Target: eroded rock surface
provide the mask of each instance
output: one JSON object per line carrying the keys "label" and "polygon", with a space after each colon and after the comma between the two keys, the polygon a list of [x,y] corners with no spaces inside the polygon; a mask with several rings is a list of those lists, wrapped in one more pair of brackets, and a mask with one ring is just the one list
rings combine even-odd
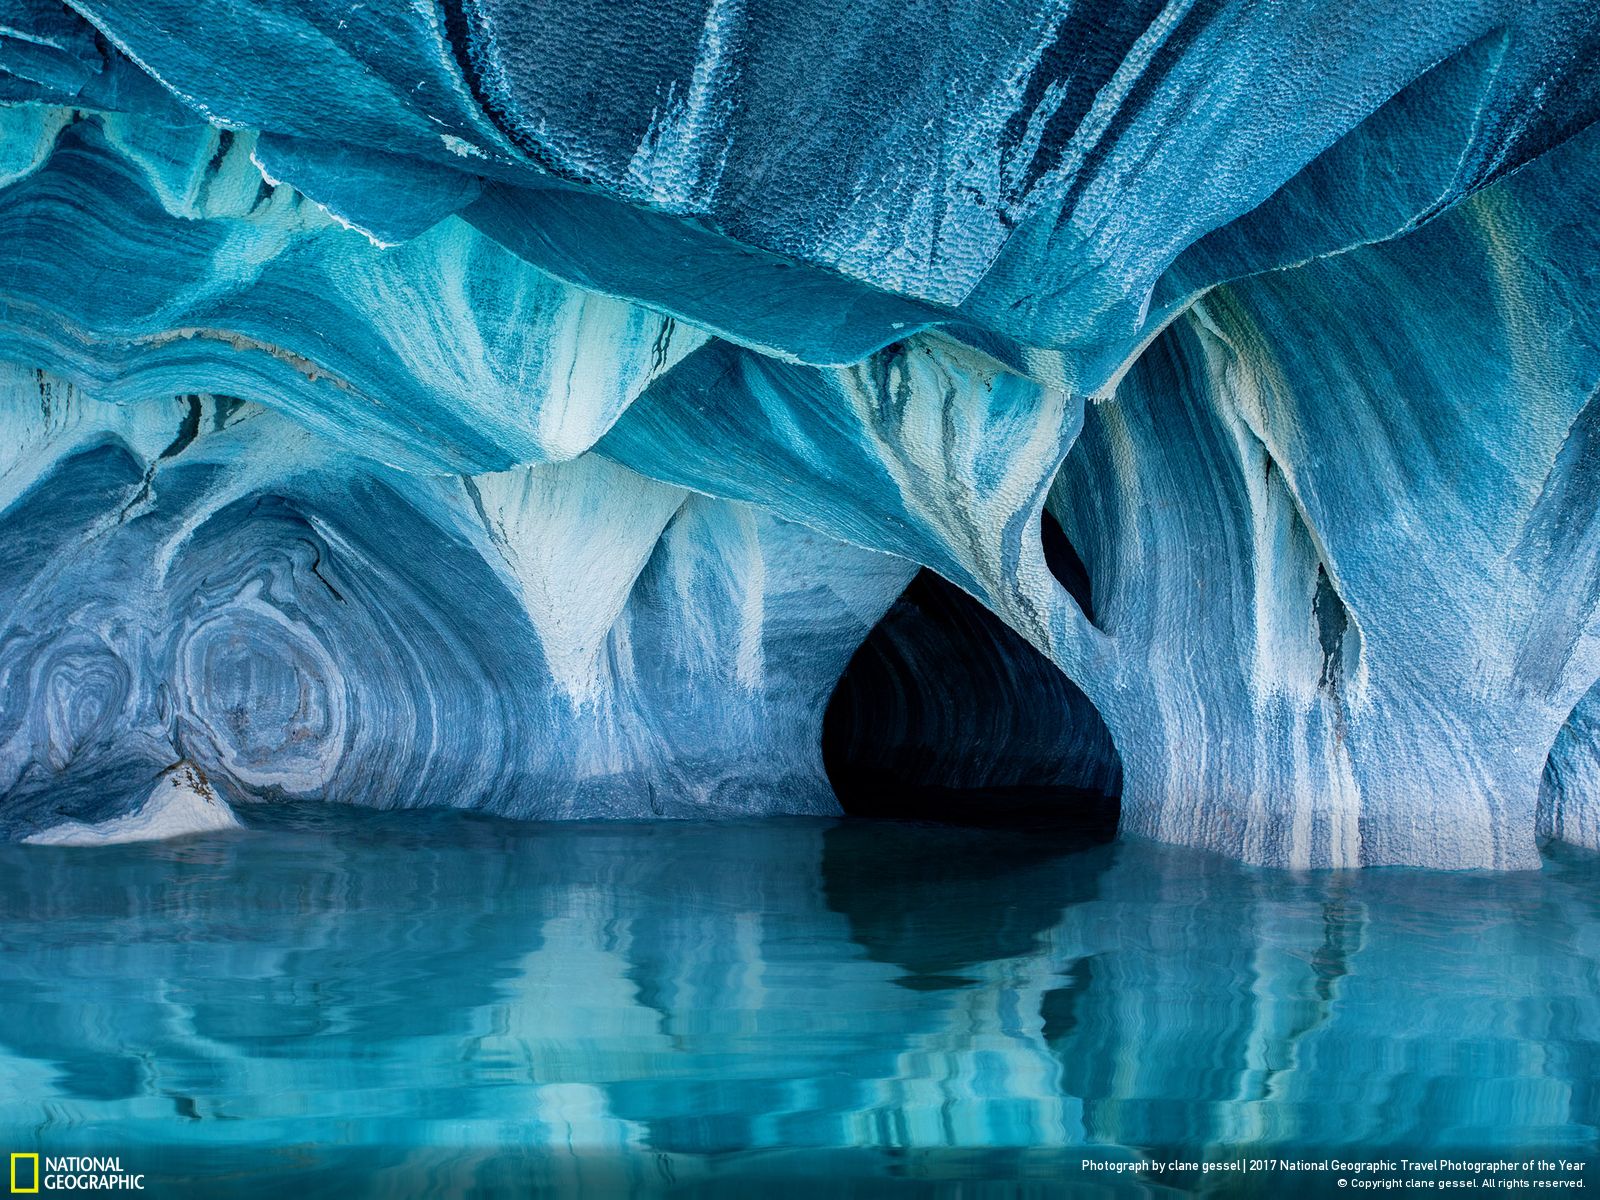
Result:
{"label": "eroded rock surface", "polygon": [[[10,0],[0,11],[0,824],[8,837],[135,819],[170,765],[187,761],[227,800],[292,797],[388,807],[445,804],[534,817],[837,812],[822,756],[823,713],[845,666],[920,569],[967,593],[1021,640],[903,620],[897,659],[915,674],[957,654],[991,657],[928,683],[938,723],[858,722],[885,764],[936,737],[950,762],[981,762],[997,729],[1021,728],[1045,757],[1025,777],[1104,789],[1121,779],[1123,831],[1275,864],[1533,867],[1541,836],[1596,846],[1600,583],[1595,480],[1600,313],[1600,14],[1582,2],[1009,3],[953,12],[920,5],[451,0],[392,9],[312,0]],[[1049,696],[1022,721],[959,708]],[[1081,577],[1065,579],[1040,530],[1058,529]]]}

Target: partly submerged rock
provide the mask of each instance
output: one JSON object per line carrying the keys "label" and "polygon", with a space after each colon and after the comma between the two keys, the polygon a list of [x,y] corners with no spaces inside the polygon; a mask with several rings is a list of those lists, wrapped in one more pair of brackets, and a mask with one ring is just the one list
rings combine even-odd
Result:
{"label": "partly submerged rock", "polygon": [[170,839],[243,827],[228,804],[219,797],[199,770],[185,762],[163,775],[140,807],[126,815],[91,824],[68,820],[22,839],[26,844],[64,846],[98,846]]}

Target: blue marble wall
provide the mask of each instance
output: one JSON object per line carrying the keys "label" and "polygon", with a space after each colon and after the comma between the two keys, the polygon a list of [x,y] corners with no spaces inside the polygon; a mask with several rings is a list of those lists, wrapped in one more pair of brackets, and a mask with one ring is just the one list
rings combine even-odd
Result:
{"label": "blue marble wall", "polygon": [[[1600,13],[1579,1],[1010,3],[936,12],[924,5],[445,0],[392,10],[320,0],[2,0],[0,41],[0,831],[14,838],[136,810],[166,769],[187,761],[225,798],[306,797],[379,806],[447,804],[532,816],[834,811],[820,750],[822,712],[845,663],[920,568],[933,571],[992,611],[1087,697],[1122,763],[1124,831],[1280,865],[1536,866],[1541,836],[1597,845],[1594,733],[1583,699],[1600,678],[1592,399],[1600,383],[1595,195],[1600,194]],[[1038,531],[1047,508],[1083,559],[1089,595],[1075,597],[1052,572]],[[1060,744],[1086,719],[1063,705]],[[995,725],[971,722],[973,756]]]}

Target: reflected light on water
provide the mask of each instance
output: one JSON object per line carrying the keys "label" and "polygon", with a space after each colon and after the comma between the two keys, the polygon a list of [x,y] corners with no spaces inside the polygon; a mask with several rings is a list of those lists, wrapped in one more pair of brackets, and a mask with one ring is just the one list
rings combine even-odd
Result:
{"label": "reflected light on water", "polygon": [[1085,845],[1063,835],[867,821],[520,825],[460,814],[246,809],[249,831],[157,845],[86,850],[0,846],[0,1130],[11,1149],[118,1154],[168,1191],[383,1195],[551,1191],[594,1196],[653,1190],[735,1195],[754,1178],[769,1192],[889,1194],[920,1184],[975,1196],[999,1179],[1032,1195],[1098,1185],[1075,1174],[1083,1157],[1131,1161],[1169,1151],[1200,1159],[1232,1155],[1533,1150],[1594,1158],[1600,1098],[1600,861],[1563,855],[1535,874],[1277,873],[1147,844]]}

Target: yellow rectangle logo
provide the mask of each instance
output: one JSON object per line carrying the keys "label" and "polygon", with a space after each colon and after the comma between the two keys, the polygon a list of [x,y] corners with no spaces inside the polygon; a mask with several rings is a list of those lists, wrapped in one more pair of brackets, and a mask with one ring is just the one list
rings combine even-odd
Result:
{"label": "yellow rectangle logo", "polygon": [[[10,1158],[10,1191],[14,1194],[28,1194],[40,1192],[40,1155],[36,1153],[11,1153]],[[19,1186],[18,1173],[18,1161],[31,1162],[31,1186]]]}

